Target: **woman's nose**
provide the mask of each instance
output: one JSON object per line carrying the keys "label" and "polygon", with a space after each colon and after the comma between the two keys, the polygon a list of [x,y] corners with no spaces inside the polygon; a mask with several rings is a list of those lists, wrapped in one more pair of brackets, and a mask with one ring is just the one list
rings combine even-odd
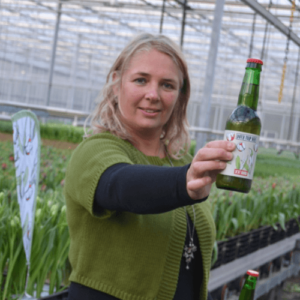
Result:
{"label": "woman's nose", "polygon": [[149,87],[149,89],[146,94],[146,99],[154,101],[156,100],[160,100],[159,89],[159,88],[160,87],[156,86],[153,85]]}

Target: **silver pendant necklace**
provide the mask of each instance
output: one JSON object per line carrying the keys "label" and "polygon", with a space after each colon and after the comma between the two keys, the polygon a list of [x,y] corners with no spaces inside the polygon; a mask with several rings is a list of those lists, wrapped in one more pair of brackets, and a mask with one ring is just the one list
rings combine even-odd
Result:
{"label": "silver pendant necklace", "polygon": [[[187,224],[189,232],[190,238],[189,245],[185,245],[184,249],[184,253],[183,255],[186,259],[186,265],[187,263],[186,269],[189,269],[189,264],[194,257],[194,255],[193,253],[197,251],[197,247],[194,244],[193,239],[195,227],[195,225],[193,224],[192,234],[189,224],[188,215],[185,207],[184,207],[186,215],[187,220]],[[194,223],[195,223],[196,216],[194,206],[192,205],[193,212],[194,216]]]}
{"label": "silver pendant necklace", "polygon": [[[197,248],[194,244],[193,238],[195,229],[196,214],[195,211],[193,204],[192,206],[194,218],[193,222],[193,226],[192,231],[189,224],[188,215],[186,208],[185,206],[184,208],[185,212],[187,221],[187,225],[189,233],[190,239],[189,244],[187,245],[185,245],[184,250],[183,257],[185,257],[186,261],[186,269],[189,269],[189,265],[194,257],[194,252],[198,251],[197,250]],[[173,167],[174,166],[170,158],[165,144],[165,151],[171,166]]]}

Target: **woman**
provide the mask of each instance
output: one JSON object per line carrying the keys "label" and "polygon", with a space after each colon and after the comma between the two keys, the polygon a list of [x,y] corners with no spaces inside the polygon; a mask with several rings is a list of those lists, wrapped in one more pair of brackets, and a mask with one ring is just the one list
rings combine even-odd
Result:
{"label": "woman", "polygon": [[81,143],[73,153],[66,173],[65,190],[67,213],[71,241],[69,257],[72,266],[69,300],[86,299],[162,300],[175,299],[187,300],[194,299],[206,299],[212,250],[215,237],[215,228],[207,199],[211,186],[219,172],[225,168],[225,161],[231,159],[235,145],[226,141],[214,141],[209,143],[192,158],[188,153],[190,142],[187,127],[186,110],[190,92],[190,83],[186,63],[179,48],[168,37],[143,34],[138,36],[125,47],[110,70],[102,95],[102,100],[94,112],[91,120],[92,134]]}

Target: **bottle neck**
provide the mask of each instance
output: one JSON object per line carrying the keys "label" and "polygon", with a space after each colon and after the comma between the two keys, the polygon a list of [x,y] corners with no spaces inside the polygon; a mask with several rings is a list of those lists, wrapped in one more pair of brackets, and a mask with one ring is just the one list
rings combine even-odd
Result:
{"label": "bottle neck", "polygon": [[254,299],[254,295],[257,279],[258,278],[248,275],[247,275],[246,279],[240,294],[239,299],[240,300],[252,300]]}
{"label": "bottle neck", "polygon": [[241,88],[239,95],[238,105],[242,105],[247,106],[253,109],[253,110],[257,110],[258,101],[259,95],[260,73],[262,69],[260,64],[254,63],[247,63],[246,70]]}
{"label": "bottle neck", "polygon": [[248,276],[248,278],[246,280],[244,285],[246,289],[251,290],[255,290],[257,279],[257,278],[252,276]]}

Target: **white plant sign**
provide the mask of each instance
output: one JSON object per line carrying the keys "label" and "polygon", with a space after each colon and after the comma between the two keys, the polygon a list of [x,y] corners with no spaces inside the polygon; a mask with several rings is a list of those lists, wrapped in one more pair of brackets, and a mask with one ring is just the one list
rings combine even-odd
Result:
{"label": "white plant sign", "polygon": [[14,154],[16,174],[18,202],[19,202],[21,222],[23,234],[23,243],[28,267],[30,264],[30,258],[34,224],[34,220],[39,179],[40,159],[40,133],[39,122],[33,112],[23,110],[12,116],[13,132]]}

